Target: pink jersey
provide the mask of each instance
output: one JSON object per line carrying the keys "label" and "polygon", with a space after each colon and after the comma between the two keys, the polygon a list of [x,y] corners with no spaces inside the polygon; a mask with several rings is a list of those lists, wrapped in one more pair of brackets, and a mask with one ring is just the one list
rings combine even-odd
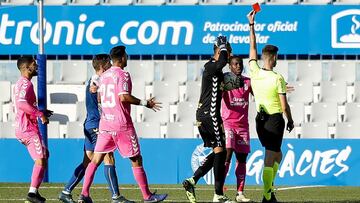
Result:
{"label": "pink jersey", "polygon": [[37,117],[40,117],[44,114],[38,110],[37,106],[36,97],[34,90],[33,85],[30,80],[22,76],[16,83],[14,92],[15,94],[14,100],[15,104],[16,118],[15,116],[16,123],[16,127],[15,132],[18,139],[25,137],[34,133],[38,133],[38,128]]}
{"label": "pink jersey", "polygon": [[248,117],[249,95],[251,91],[250,79],[246,77],[242,77],[244,78],[244,87],[236,89],[229,91],[224,91],[222,97],[221,114],[225,128],[228,127],[242,128],[247,129],[249,128]]}
{"label": "pink jersey", "polygon": [[132,86],[131,78],[129,73],[125,71],[118,67],[113,66],[101,75],[99,84],[100,86],[99,91],[101,98],[101,109],[102,111],[100,120],[99,129],[105,131],[118,131],[121,127],[133,125],[130,114],[131,108],[130,103],[122,103],[119,99],[119,95],[124,94],[131,94]]}

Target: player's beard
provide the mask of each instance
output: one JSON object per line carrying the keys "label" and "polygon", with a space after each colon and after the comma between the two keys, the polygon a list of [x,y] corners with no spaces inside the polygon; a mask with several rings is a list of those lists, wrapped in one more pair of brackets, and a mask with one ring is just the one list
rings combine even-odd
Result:
{"label": "player's beard", "polygon": [[32,74],[33,78],[35,76],[38,76],[38,70],[34,70]]}

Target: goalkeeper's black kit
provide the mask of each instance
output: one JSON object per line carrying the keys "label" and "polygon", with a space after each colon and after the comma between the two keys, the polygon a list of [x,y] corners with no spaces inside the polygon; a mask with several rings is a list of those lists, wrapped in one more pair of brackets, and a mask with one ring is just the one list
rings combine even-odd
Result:
{"label": "goalkeeper's black kit", "polygon": [[196,118],[199,132],[204,142],[204,147],[225,147],[225,136],[222,124],[221,113],[220,111],[221,105],[222,94],[221,85],[224,79],[222,69],[226,66],[228,59],[227,50],[221,50],[219,58],[217,62],[213,58],[205,64],[202,79],[201,89],[201,93],[197,111],[196,114]]}

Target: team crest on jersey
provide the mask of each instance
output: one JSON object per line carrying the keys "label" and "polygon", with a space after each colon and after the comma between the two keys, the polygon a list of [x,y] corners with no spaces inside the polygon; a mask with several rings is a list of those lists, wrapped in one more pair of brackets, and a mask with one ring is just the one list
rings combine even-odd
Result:
{"label": "team crest on jersey", "polygon": [[248,84],[245,83],[244,85],[244,89],[246,92],[249,88]]}

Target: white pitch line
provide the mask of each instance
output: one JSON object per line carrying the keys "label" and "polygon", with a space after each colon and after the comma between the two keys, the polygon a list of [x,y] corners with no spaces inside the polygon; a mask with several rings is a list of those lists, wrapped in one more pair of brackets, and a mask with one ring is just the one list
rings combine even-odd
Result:
{"label": "white pitch line", "polygon": [[[274,189],[280,191],[299,189],[312,188],[322,187],[326,187],[323,185],[315,185],[311,186],[301,186],[285,187],[281,187]],[[180,187],[167,187],[169,188],[163,187],[150,187],[151,189],[158,190],[181,190],[184,188]],[[0,189],[24,189],[29,187],[14,186],[10,186],[8,187],[0,187]],[[42,186],[44,187],[40,187],[40,189],[63,189],[63,187],[61,186]],[[135,187],[119,187],[120,190],[139,190],[139,188]],[[201,191],[212,191],[215,189],[211,188],[203,188],[199,187],[201,188],[196,188],[196,190]],[[100,189],[98,190],[106,189],[107,191],[108,187],[102,186],[94,186],[96,187],[91,187],[91,189]],[[260,191],[264,189],[260,188],[248,188],[245,190],[254,191]],[[225,190],[234,191],[237,189],[233,188],[226,187],[227,189]]]}

